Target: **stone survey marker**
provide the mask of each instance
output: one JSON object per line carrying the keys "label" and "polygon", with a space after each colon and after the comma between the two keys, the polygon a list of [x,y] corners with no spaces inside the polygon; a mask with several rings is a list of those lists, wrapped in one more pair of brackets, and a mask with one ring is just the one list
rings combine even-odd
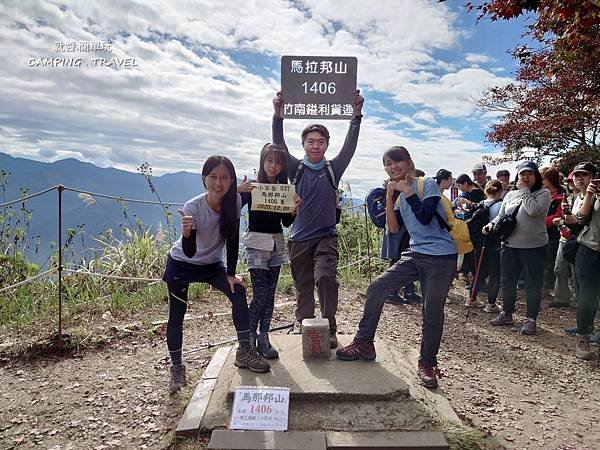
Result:
{"label": "stone survey marker", "polygon": [[323,318],[302,319],[302,350],[303,360],[307,361],[324,359],[329,360],[332,356],[330,346],[329,321]]}

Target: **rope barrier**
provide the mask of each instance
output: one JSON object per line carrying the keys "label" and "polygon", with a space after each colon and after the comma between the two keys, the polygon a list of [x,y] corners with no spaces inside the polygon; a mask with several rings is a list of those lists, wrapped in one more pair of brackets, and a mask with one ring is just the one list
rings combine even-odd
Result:
{"label": "rope barrier", "polygon": [[19,198],[19,199],[0,204],[0,207],[4,207],[9,206],[16,203],[20,203],[30,199],[41,195],[51,191],[55,189],[59,186],[53,186],[44,190],[24,197]]}
{"label": "rope barrier", "polygon": [[[64,190],[79,193],[87,194],[92,196],[135,203],[169,206],[183,206],[185,203],[175,202],[165,202],[145,200],[125,198],[125,197],[93,192],[71,187],[64,186]],[[58,188],[59,186],[55,185],[44,190],[24,197],[0,204],[0,207],[4,207],[19,203],[44,194]],[[356,209],[364,206],[364,202],[358,205],[347,206],[343,209]]]}
{"label": "rope barrier", "polygon": [[63,269],[64,272],[81,275],[95,276],[103,278],[116,279],[120,280],[133,281],[138,281],[159,282],[163,279],[154,278],[134,277],[130,277],[120,276],[114,275],[104,274],[93,272],[68,269]]}
{"label": "rope barrier", "polygon": [[50,274],[55,272],[59,269],[55,268],[52,268],[35,276],[22,281],[12,285],[0,289],[0,292],[3,292],[11,290],[22,285],[26,284]]}
{"label": "rope barrier", "polygon": [[[202,350],[209,349],[230,343],[233,343],[238,341],[237,337],[226,340],[214,343],[207,343],[197,348],[183,352],[182,351],[182,355],[186,355],[198,352]],[[285,325],[273,328],[270,329],[270,332],[279,331],[285,329],[289,329],[293,327],[293,322]],[[163,357],[161,360],[165,358]]]}
{"label": "rope barrier", "polygon": [[134,203],[148,204],[157,205],[166,205],[183,206],[185,203],[169,202],[163,202],[146,200],[132,199],[127,198],[120,196],[116,196],[105,194],[97,193],[89,191],[86,191],[75,188],[64,186],[64,190],[74,192],[81,193],[93,196],[110,199],[129,202]]}
{"label": "rope barrier", "polygon": [[346,265],[339,267],[338,266],[338,270],[340,270],[354,265],[359,264],[359,263],[368,259],[368,256],[366,256]]}
{"label": "rope barrier", "polygon": [[365,202],[362,203],[358,205],[356,205],[345,207],[343,208],[345,209],[355,209],[362,208],[365,204]]}

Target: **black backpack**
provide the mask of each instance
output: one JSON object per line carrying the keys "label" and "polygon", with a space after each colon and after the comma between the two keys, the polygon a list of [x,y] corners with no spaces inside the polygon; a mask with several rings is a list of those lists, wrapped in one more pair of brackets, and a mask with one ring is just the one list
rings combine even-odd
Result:
{"label": "black backpack", "polygon": [[483,200],[465,214],[465,221],[467,224],[471,241],[475,247],[481,247],[483,244],[483,239],[482,228],[490,222],[489,208],[493,205],[503,200],[498,199],[486,206]]}
{"label": "black backpack", "polygon": [[[343,203],[343,190],[340,190],[336,181],[334,172],[330,162],[326,160],[326,172],[329,179],[337,194],[336,209],[336,224],[340,223],[341,214]],[[295,186],[299,182],[306,167],[303,161],[301,159],[300,161],[293,178],[292,177],[291,183]]]}

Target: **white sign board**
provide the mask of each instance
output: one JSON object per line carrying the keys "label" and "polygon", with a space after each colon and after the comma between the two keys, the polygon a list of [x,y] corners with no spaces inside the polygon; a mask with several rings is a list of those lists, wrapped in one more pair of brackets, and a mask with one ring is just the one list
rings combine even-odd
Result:
{"label": "white sign board", "polygon": [[230,425],[230,429],[272,431],[286,431],[288,427],[289,399],[290,389],[285,387],[247,386],[241,386],[236,388]]}
{"label": "white sign board", "polygon": [[254,188],[251,192],[252,205],[251,208],[252,211],[267,211],[283,213],[289,213],[293,211],[295,207],[294,195],[295,191],[294,186],[290,184],[253,183]]}

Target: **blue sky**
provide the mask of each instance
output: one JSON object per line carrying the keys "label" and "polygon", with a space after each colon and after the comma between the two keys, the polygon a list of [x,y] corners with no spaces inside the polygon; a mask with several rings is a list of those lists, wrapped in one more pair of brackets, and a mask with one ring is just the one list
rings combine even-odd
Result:
{"label": "blue sky", "polygon": [[[204,159],[211,154],[224,154],[232,158],[239,175],[254,173],[262,143],[270,141],[271,98],[279,87],[279,67],[281,55],[320,55],[358,57],[358,84],[365,98],[364,118],[357,152],[344,177],[356,195],[362,195],[384,179],[380,155],[391,145],[405,145],[418,166],[433,175],[442,166],[456,174],[468,171],[483,155],[500,151],[485,142],[485,133],[496,117],[477,110],[473,102],[486,88],[512,81],[517,66],[506,51],[523,41],[524,21],[476,23],[476,13],[467,14],[462,2],[390,0],[386,1],[268,0],[220,2],[212,1],[94,1],[67,2],[7,0],[0,12],[0,53],[6,63],[0,66],[0,151],[45,162],[72,157],[102,166],[133,170],[147,160],[157,174],[182,170],[199,172]],[[57,52],[55,43],[82,42],[111,42],[111,51]],[[307,121],[286,120],[286,142],[297,157],[302,154],[299,136]],[[348,125],[345,121],[327,121],[332,137],[327,156],[332,158],[340,149]],[[41,66],[42,58],[82,58],[77,67]],[[116,58],[134,67],[100,67],[92,58]]]}

